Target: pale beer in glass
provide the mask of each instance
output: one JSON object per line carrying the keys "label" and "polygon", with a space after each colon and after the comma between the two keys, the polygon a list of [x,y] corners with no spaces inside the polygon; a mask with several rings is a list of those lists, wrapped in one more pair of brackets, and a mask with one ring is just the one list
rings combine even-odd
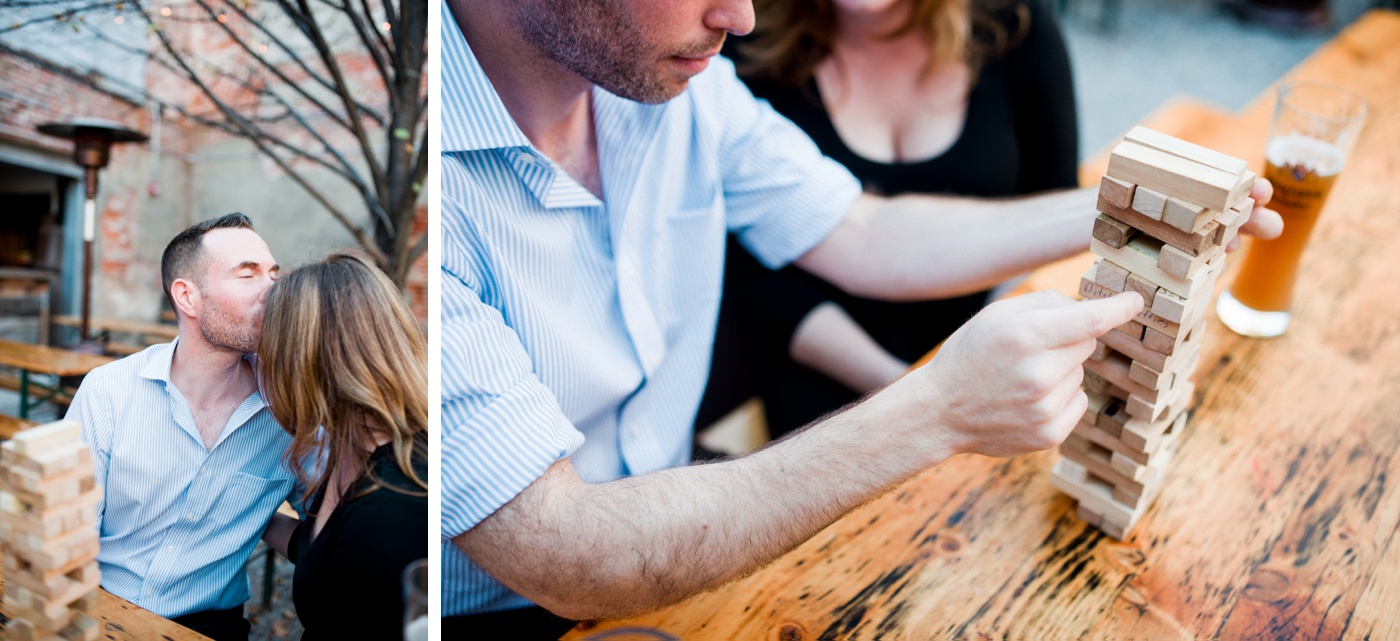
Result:
{"label": "pale beer in glass", "polygon": [[1281,237],[1270,241],[1251,239],[1243,264],[1229,290],[1221,295],[1216,308],[1223,325],[1245,336],[1268,337],[1282,335],[1290,322],[1294,291],[1305,247],[1323,206],[1365,119],[1366,105],[1362,99],[1343,89],[1318,83],[1293,83],[1281,87],[1266,150],[1264,176],[1273,184],[1274,194],[1269,206],[1281,215],[1285,226]]}

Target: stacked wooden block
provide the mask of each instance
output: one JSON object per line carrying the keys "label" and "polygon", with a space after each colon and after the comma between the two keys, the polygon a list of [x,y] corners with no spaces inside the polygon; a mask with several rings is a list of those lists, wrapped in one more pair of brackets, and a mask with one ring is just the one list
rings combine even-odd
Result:
{"label": "stacked wooden block", "polygon": [[1,636],[14,641],[90,640],[99,638],[98,623],[87,614],[96,609],[100,579],[97,561],[99,539],[96,527],[96,507],[102,496],[95,484],[93,460],[86,445],[81,441],[81,428],[76,422],[62,421],[22,431],[0,445],[0,548],[3,552],[4,574],[4,610],[12,619]]}
{"label": "stacked wooden block", "polygon": [[1205,316],[1217,277],[1224,268],[1224,247],[1248,218],[1254,203],[1249,196],[1255,177],[1244,161],[1138,126],[1113,150],[1107,173],[1101,183],[1091,250],[1100,257],[1079,284],[1084,298],[1105,298],[1130,289],[1141,294],[1147,306],[1136,319],[1103,335],[1092,358],[1084,364],[1089,409],[1063,446],[1051,478],[1054,485],[1078,501],[1078,516],[1119,540],[1132,528],[1159,491],[1178,436],[1184,431],[1195,388],[1190,380],[1199,360]]}

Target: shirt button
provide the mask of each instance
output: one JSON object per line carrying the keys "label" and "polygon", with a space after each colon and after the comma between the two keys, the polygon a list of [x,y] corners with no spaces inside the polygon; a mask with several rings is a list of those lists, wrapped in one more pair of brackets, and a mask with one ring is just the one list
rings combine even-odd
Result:
{"label": "shirt button", "polygon": [[187,519],[192,521],[195,520],[195,515],[194,513],[190,513],[187,515]]}
{"label": "shirt button", "polygon": [[151,590],[147,590],[146,592],[146,596],[153,596],[153,591]]}
{"label": "shirt button", "polygon": [[168,551],[174,552],[173,551],[175,550],[175,546],[171,545],[173,546],[168,546]]}

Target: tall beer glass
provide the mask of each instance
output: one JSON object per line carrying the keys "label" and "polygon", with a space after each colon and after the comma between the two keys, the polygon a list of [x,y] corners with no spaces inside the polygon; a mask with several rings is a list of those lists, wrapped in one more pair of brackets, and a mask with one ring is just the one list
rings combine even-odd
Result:
{"label": "tall beer glass", "polygon": [[1264,176],[1272,183],[1275,192],[1269,206],[1280,214],[1285,225],[1281,237],[1271,241],[1252,239],[1238,275],[1228,291],[1220,295],[1216,311],[1222,323],[1238,334],[1254,337],[1275,337],[1287,330],[1301,256],[1327,197],[1359,134],[1368,109],[1364,100],[1350,91],[1324,83],[1300,82],[1281,86],[1265,151],[1266,161]]}

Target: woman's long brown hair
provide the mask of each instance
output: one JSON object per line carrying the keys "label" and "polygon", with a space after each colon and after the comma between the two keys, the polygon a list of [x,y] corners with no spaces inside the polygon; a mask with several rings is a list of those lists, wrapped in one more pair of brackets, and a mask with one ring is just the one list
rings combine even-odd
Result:
{"label": "woman's long brown hair", "polygon": [[[397,288],[380,270],[353,254],[334,254],[319,262],[303,265],[280,277],[267,296],[258,353],[261,362],[260,383],[275,418],[294,438],[285,460],[304,485],[306,505],[341,469],[343,459],[357,460],[363,476],[372,481],[363,494],[385,485],[366,464],[371,453],[364,446],[374,434],[389,436],[396,465],[426,494],[427,482],[414,471],[413,459],[426,460],[426,434],[428,409],[426,343],[423,333]],[[321,463],[318,473],[308,473],[302,463],[314,455]]]}
{"label": "woman's long brown hair", "polygon": [[[739,47],[745,59],[737,72],[748,77],[765,77],[793,87],[803,86],[811,79],[817,66],[832,53],[838,27],[836,10],[830,0],[755,0],[756,23],[752,39]],[[1028,28],[1030,10],[1019,3],[1014,8],[1019,23],[1013,33],[991,15],[992,5],[1012,4],[998,0],[913,0],[914,4],[907,22],[888,36],[893,39],[921,30],[931,45],[925,73],[945,62],[961,61],[969,65],[974,80],[982,63],[992,56],[1001,54],[1018,44]]]}

